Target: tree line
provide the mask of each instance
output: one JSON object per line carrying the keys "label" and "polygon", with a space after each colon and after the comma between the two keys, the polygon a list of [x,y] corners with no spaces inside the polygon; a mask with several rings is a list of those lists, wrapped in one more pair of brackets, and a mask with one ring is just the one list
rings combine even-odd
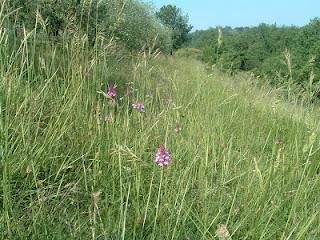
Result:
{"label": "tree line", "polygon": [[274,85],[295,84],[299,89],[311,91],[313,97],[319,95],[320,69],[320,18],[315,18],[308,24],[302,27],[290,26],[282,26],[263,24],[253,27],[240,27],[236,28],[226,27],[218,27],[195,32],[191,34],[192,39],[187,46],[201,49],[201,59],[208,63],[213,64],[232,74],[238,71],[248,71],[253,72],[256,76],[265,77]]}

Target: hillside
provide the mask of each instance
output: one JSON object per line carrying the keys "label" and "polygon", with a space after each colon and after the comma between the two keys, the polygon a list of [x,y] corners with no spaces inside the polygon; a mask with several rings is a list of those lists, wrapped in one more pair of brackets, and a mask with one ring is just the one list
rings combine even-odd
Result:
{"label": "hillside", "polygon": [[[3,208],[0,221],[2,239],[91,239],[215,239],[216,235],[227,234],[227,229],[234,239],[315,239],[320,237],[319,224],[319,152],[318,124],[315,111],[297,104],[284,102],[279,91],[257,84],[246,75],[237,75],[231,78],[216,70],[205,70],[205,66],[196,60],[150,56],[152,58],[141,57],[134,70],[133,95],[125,98],[118,92],[116,103],[99,93],[100,88],[90,87],[86,81],[79,82],[79,72],[74,72],[69,82],[59,85],[49,79],[34,86],[21,81],[7,78],[3,81],[7,104],[2,129],[4,136],[2,171]],[[172,161],[169,166],[159,167],[155,162],[155,156],[161,143],[171,152]],[[146,113],[139,112],[130,105],[136,100],[143,101]],[[182,129],[176,129],[177,122]],[[124,87],[118,84],[117,89]]]}
{"label": "hillside", "polygon": [[[286,84],[270,84],[270,80],[244,71],[227,71],[217,62],[208,61],[208,65],[199,61],[199,57],[210,57],[215,46],[200,48],[180,49],[187,41],[192,28],[182,10],[173,5],[162,6],[158,11],[149,3],[138,0],[63,0],[57,2],[38,0],[29,1],[13,0],[0,3],[0,234],[0,239],[158,239],[223,239],[320,239],[320,170],[319,107],[317,103],[317,63],[311,62],[309,85],[303,90],[294,82],[295,74],[283,76]],[[231,45],[236,42],[237,31],[229,29]],[[222,47],[224,56],[239,55]],[[320,22],[316,21],[309,32],[314,37],[313,27],[318,28]],[[211,31],[201,33],[205,42]],[[226,47],[218,36],[218,46]],[[225,64],[233,64],[228,57]],[[244,31],[240,39],[246,39]],[[255,53],[247,49],[245,53]]]}

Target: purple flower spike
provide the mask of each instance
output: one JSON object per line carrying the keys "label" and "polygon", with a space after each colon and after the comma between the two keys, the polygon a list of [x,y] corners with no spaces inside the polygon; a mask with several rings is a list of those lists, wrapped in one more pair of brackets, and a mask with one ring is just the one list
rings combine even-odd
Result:
{"label": "purple flower spike", "polygon": [[108,88],[107,95],[112,98],[116,97],[117,93],[116,92],[116,87],[113,85],[112,85]]}
{"label": "purple flower spike", "polygon": [[156,155],[156,157],[155,162],[161,167],[169,165],[171,163],[172,159],[170,154],[163,144],[161,144],[159,149]]}
{"label": "purple flower spike", "polygon": [[280,145],[280,143],[281,143],[279,139],[276,139],[275,141],[275,145]]}
{"label": "purple flower spike", "polygon": [[138,110],[139,112],[144,113],[145,113],[145,107],[143,103],[141,102],[134,102],[132,105],[133,108]]}

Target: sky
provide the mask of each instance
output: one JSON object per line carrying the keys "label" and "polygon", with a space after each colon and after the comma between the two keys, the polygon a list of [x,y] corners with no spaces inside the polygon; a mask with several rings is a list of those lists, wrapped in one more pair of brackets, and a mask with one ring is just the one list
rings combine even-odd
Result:
{"label": "sky", "polygon": [[182,9],[183,13],[189,15],[190,24],[194,26],[194,30],[208,29],[209,27],[222,26],[240,27],[243,26],[255,26],[260,23],[264,23],[282,25],[289,25],[302,26],[308,23],[311,18],[320,17],[320,0],[152,0],[157,8],[167,4],[172,4]]}

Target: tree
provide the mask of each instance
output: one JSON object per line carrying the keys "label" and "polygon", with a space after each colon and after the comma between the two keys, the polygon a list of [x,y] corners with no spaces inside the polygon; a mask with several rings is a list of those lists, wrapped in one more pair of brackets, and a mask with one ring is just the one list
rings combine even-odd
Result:
{"label": "tree", "polygon": [[187,23],[189,20],[187,15],[182,15],[182,10],[173,5],[166,5],[162,7],[161,7],[159,11],[156,13],[157,18],[161,21],[162,24],[167,27],[172,31],[172,48],[175,50],[181,48],[185,42],[189,41],[189,33],[192,29],[193,27]]}

